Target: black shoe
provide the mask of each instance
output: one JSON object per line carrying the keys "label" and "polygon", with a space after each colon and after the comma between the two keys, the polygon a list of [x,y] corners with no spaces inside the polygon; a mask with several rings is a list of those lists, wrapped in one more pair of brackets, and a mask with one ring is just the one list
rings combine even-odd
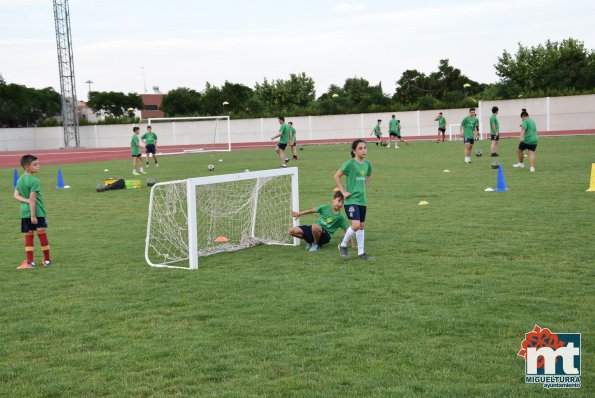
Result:
{"label": "black shoe", "polygon": [[371,260],[374,258],[370,256],[369,256],[365,253],[361,253],[363,254],[358,255],[358,258],[362,260]]}
{"label": "black shoe", "polygon": [[344,247],[339,244],[338,248],[340,253],[340,255],[344,260],[348,260],[349,258],[348,248],[346,247]]}
{"label": "black shoe", "polygon": [[500,156],[496,153],[493,153],[492,152],[491,157],[497,157]]}

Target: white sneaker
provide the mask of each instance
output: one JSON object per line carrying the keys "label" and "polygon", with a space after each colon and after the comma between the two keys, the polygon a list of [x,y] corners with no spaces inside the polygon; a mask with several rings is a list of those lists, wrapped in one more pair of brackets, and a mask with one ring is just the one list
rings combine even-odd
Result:
{"label": "white sneaker", "polygon": [[395,149],[399,149],[400,147],[399,146],[395,146]]}
{"label": "white sneaker", "polygon": [[131,174],[136,175],[140,175],[137,171],[133,171],[133,173]]}
{"label": "white sneaker", "polygon": [[465,164],[469,164],[472,163],[471,160],[465,160]]}
{"label": "white sneaker", "polygon": [[513,164],[513,168],[524,168],[524,163],[515,163],[517,164]]}
{"label": "white sneaker", "polygon": [[534,167],[530,167],[530,172],[533,173],[535,172],[535,168]]}

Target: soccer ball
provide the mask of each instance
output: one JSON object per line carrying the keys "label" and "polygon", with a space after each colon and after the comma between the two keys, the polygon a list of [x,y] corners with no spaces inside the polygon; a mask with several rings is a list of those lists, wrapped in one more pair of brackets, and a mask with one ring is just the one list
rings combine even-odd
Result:
{"label": "soccer ball", "polygon": [[492,162],[490,165],[491,168],[494,169],[498,169],[500,165],[498,162]]}
{"label": "soccer ball", "polygon": [[156,184],[156,180],[152,178],[148,178],[146,182],[147,184],[147,186],[152,186]]}
{"label": "soccer ball", "polygon": [[477,157],[481,157],[482,156],[482,152],[481,149],[477,149],[475,154]]}
{"label": "soccer ball", "polygon": [[211,164],[209,164],[207,168],[208,168],[209,171],[213,171],[215,170],[215,166]]}
{"label": "soccer ball", "polygon": [[102,192],[106,190],[106,189],[105,185],[101,184],[98,184],[96,187],[96,191],[98,192]]}

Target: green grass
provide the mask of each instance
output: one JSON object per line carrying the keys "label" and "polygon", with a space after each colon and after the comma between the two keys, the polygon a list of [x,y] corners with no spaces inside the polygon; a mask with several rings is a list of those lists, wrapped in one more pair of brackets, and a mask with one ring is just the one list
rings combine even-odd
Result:
{"label": "green grass", "polygon": [[[12,199],[12,169],[1,169],[0,231],[2,238],[2,275],[0,295],[0,397],[108,396],[121,397],[209,396],[226,397],[489,397],[594,396],[595,193],[587,193],[595,137],[542,138],[538,146],[537,173],[512,169],[516,154],[514,138],[499,143],[508,192],[487,194],[483,189],[495,186],[497,172],[489,168],[491,157],[475,158],[472,165],[463,164],[462,143],[417,142],[398,150],[370,146],[368,157],[374,169],[368,196],[366,250],[375,261],[341,260],[335,246],[342,233],[318,253],[307,253],[300,247],[260,247],[201,259],[199,271],[152,269],[145,264],[143,255],[149,188],[96,193],[93,188],[108,175],[130,177],[130,160],[61,166],[70,190],[55,190],[57,166],[42,167],[40,176],[49,216],[48,234],[55,263],[50,269],[14,270],[24,257],[17,203]],[[524,383],[524,361],[516,355],[524,337],[536,324],[556,332],[582,332],[582,389],[573,391],[549,390]],[[148,175],[160,181],[206,175],[209,162],[217,166],[216,174],[277,167],[278,159],[271,149],[161,158],[161,169],[150,168]],[[349,145],[307,146],[299,155],[300,201],[303,210],[330,201],[334,172],[349,156]],[[485,154],[489,152],[487,142],[479,143]],[[37,261],[42,256],[36,238]]]}

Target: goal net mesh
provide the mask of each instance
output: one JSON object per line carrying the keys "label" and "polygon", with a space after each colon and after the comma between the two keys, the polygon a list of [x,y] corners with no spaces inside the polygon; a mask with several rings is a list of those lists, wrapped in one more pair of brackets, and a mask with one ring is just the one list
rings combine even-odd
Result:
{"label": "goal net mesh", "polygon": [[[260,244],[290,244],[294,241],[288,234],[288,228],[292,226],[291,209],[291,199],[292,182],[290,174],[285,176],[263,177],[237,181],[215,183],[196,186],[196,210],[197,248],[199,257],[207,256],[216,253],[233,251]],[[186,181],[157,184],[152,190],[147,241],[147,254],[150,263],[164,265],[188,260],[189,254],[188,229],[189,219]]]}

